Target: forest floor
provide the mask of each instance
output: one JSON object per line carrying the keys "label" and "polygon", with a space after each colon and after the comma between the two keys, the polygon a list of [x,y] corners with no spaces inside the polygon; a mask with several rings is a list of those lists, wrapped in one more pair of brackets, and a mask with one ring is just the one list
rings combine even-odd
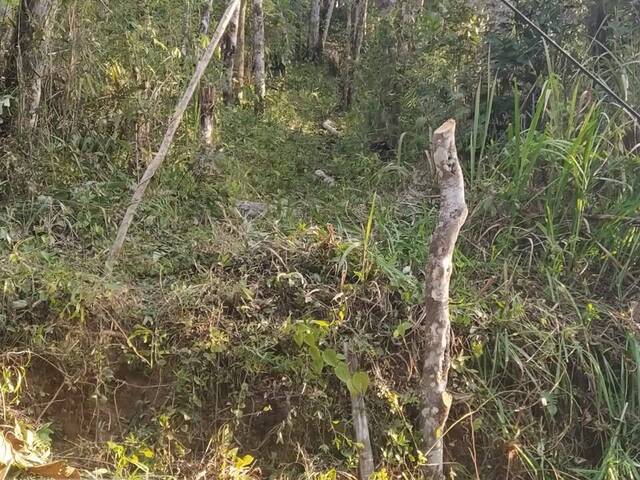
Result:
{"label": "forest floor", "polygon": [[[370,379],[366,397],[380,478],[418,478],[419,450],[417,387],[421,356],[419,321],[423,275],[430,233],[437,210],[437,193],[424,160],[374,152],[356,114],[337,115],[336,81],[319,67],[300,65],[272,85],[265,116],[258,118],[250,107],[225,109],[219,114],[219,149],[208,157],[199,154],[195,112],[187,117],[171,154],[145,197],[113,275],[104,273],[106,254],[135,182],[130,159],[115,145],[101,140],[92,149],[60,141],[37,147],[45,171],[0,213],[0,277],[4,282],[1,344],[3,348],[3,424],[21,424],[49,440],[56,455],[98,477],[142,478],[148,473],[162,478],[346,478],[355,471],[357,448],[352,439],[349,392],[335,371],[330,355],[348,342]],[[454,400],[446,446],[447,459],[458,478],[594,478],[611,468],[637,468],[640,422],[640,374],[630,366],[640,362],[637,331],[626,300],[593,288],[588,273],[571,280],[536,267],[541,253],[499,204],[488,205],[498,185],[469,186],[470,215],[455,256],[451,306],[453,327],[451,389]],[[320,126],[331,118],[344,135],[335,137]],[[320,169],[336,181],[331,185],[315,175]]]}

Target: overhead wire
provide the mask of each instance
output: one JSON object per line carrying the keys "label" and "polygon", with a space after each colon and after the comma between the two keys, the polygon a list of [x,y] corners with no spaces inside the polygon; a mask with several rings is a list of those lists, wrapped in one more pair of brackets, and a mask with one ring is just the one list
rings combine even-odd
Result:
{"label": "overhead wire", "polygon": [[608,86],[606,82],[586,68],[581,62],[576,59],[565,49],[526,15],[522,12],[508,0],[499,0],[512,11],[562,54],[575,66],[584,74],[597,83],[605,92],[625,109],[636,121],[640,123],[640,114],[627,102],[616,93],[612,88]]}

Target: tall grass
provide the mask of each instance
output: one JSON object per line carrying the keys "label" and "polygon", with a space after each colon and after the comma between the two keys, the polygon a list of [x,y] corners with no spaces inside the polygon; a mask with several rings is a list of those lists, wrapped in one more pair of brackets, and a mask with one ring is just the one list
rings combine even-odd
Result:
{"label": "tall grass", "polygon": [[[493,180],[502,182],[501,199],[517,223],[530,235],[544,239],[539,256],[555,275],[567,276],[586,273],[593,274],[592,283],[606,281],[620,296],[624,296],[625,286],[635,282],[640,271],[636,259],[640,246],[638,227],[640,204],[636,154],[625,149],[621,140],[628,126],[623,113],[612,106],[591,100],[590,91],[579,83],[570,88],[557,76],[552,74],[541,84],[539,97],[524,129],[521,94],[516,86],[513,92],[514,101],[513,120],[508,130],[506,141],[494,169],[485,173]],[[471,159],[473,173],[475,153],[472,148]],[[479,116],[479,104],[476,100],[476,120]],[[477,120],[472,138],[477,136]]]}

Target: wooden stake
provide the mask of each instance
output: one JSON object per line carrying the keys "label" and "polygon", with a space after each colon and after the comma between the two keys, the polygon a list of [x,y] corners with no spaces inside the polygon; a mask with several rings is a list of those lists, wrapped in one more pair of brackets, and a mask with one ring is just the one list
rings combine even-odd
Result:
{"label": "wooden stake", "polygon": [[238,8],[240,0],[231,0],[229,5],[218,25],[213,37],[198,63],[188,86],[177,105],[159,149],[147,168],[132,197],[131,202],[120,224],[117,235],[108,257],[106,264],[107,272],[111,272],[115,261],[123,246],[129,228],[146,190],[152,178],[165,159],[172,142],[174,136],[191,99],[225,31],[228,24]]}
{"label": "wooden stake", "polygon": [[433,232],[426,269],[425,308],[424,312],[425,350],[421,385],[422,401],[422,430],[428,464],[428,478],[443,479],[443,436],[451,402],[451,396],[446,390],[450,360],[448,352],[450,332],[449,305],[449,288],[452,269],[452,261],[455,245],[461,228],[467,217],[467,207],[465,202],[464,181],[457,155],[455,143],[455,120],[450,119],[435,131],[433,137],[433,159],[435,164],[440,192],[441,203],[437,224]]}

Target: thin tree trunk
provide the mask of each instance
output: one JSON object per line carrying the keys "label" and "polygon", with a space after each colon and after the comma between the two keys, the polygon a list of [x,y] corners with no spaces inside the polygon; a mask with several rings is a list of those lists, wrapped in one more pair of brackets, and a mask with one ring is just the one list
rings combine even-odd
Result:
{"label": "thin tree trunk", "polygon": [[[215,110],[216,96],[215,88],[210,82],[200,87],[199,103],[200,115],[200,136],[204,149],[210,151],[214,148],[215,122],[214,114]],[[208,35],[210,24],[213,4],[213,0],[206,0],[203,6],[204,7],[199,30],[200,35]]]}
{"label": "thin tree trunk", "polygon": [[609,17],[607,10],[606,0],[597,0],[592,3],[586,23],[588,33],[591,38],[591,51],[592,55],[597,56],[604,54],[608,50],[607,39],[607,29]]}
{"label": "thin tree trunk", "polygon": [[309,59],[313,61],[319,60],[320,34],[320,22],[321,0],[312,0],[309,27],[307,47],[307,54]]}
{"label": "thin tree trunk", "polygon": [[322,37],[320,43],[319,52],[319,56],[322,57],[325,49],[333,13],[336,2],[336,0],[329,0],[329,4],[324,21],[322,33]]}
{"label": "thin tree trunk", "polygon": [[174,136],[191,99],[225,31],[232,17],[236,15],[240,0],[231,0],[224,14],[221,19],[210,43],[197,64],[193,75],[188,86],[177,105],[159,149],[147,168],[132,197],[131,202],[120,224],[116,238],[111,248],[106,264],[106,268],[109,273],[112,269],[114,262],[122,248],[129,228],[146,190],[152,178],[166,157]]}
{"label": "thin tree trunk", "polygon": [[11,62],[12,53],[12,49],[15,45],[16,41],[15,37],[17,14],[16,9],[12,6],[4,4],[0,6],[0,87],[5,85],[7,71]]}
{"label": "thin tree trunk", "polygon": [[[224,72],[223,85],[222,89],[224,101],[226,105],[232,105],[235,99],[234,90],[234,75],[235,71],[234,67],[237,44],[237,39],[239,15],[239,9],[236,9],[230,21],[224,37],[222,47],[224,63]],[[230,4],[236,0],[229,0]]]}
{"label": "thin tree trunk", "polygon": [[356,13],[356,17],[355,40],[353,58],[354,56],[354,63],[357,69],[360,59],[362,47],[366,30],[368,5],[368,0],[359,0]]}
{"label": "thin tree trunk", "polygon": [[347,24],[347,36],[349,43],[347,47],[347,59],[345,63],[343,86],[342,103],[343,108],[349,108],[353,102],[354,98],[354,84],[356,71],[359,65],[362,47],[366,30],[368,4],[368,0],[357,0],[354,13],[348,2],[346,5],[348,9]]}
{"label": "thin tree trunk", "polygon": [[242,100],[244,83],[245,81],[245,26],[246,20],[247,0],[241,0],[239,12],[236,57],[235,55],[234,65],[236,81],[235,88],[236,98],[240,101]]}
{"label": "thin tree trunk", "polygon": [[[362,394],[351,395],[351,400],[352,412],[356,442],[362,447],[358,456],[358,468],[360,480],[368,480],[373,474],[375,470],[374,460],[370,437],[366,407],[364,397]],[[347,344],[345,342],[344,349],[344,354],[348,361],[350,373],[352,374],[358,370],[359,366],[357,356],[349,351]]]}
{"label": "thin tree trunk", "polygon": [[200,25],[199,32],[202,35],[207,35],[210,27],[210,23],[213,4],[213,0],[205,0],[203,4],[203,12]]}
{"label": "thin tree trunk", "polygon": [[343,108],[346,109],[350,107],[352,102],[352,75],[351,71],[353,68],[353,42],[352,38],[353,34],[353,15],[352,0],[346,0],[345,3],[347,19],[346,34],[347,41],[344,66],[342,74],[342,96],[341,103]]}
{"label": "thin tree trunk", "polygon": [[23,0],[19,10],[13,64],[9,68],[14,68],[15,75],[10,75],[17,80],[19,88],[19,118],[18,122],[21,128],[28,129],[34,129],[37,124],[42,94],[42,83],[48,61],[48,48],[53,27],[53,22],[58,6],[58,0]]}
{"label": "thin tree trunk", "polygon": [[69,61],[65,85],[65,95],[66,99],[65,103],[66,115],[69,119],[69,129],[76,129],[76,115],[79,110],[80,95],[76,76],[78,61],[78,51],[80,32],[78,24],[79,11],[78,4],[78,0],[73,0],[68,9],[68,29]]}
{"label": "thin tree trunk", "polygon": [[424,8],[424,0],[402,0],[399,4],[400,12],[399,42],[398,51],[400,60],[405,63],[411,59],[411,52],[415,49],[413,36],[413,32],[417,17]]}
{"label": "thin tree trunk", "polygon": [[455,142],[455,120],[451,119],[438,128],[433,135],[433,155],[440,191],[441,204],[437,224],[433,233],[429,250],[429,257],[425,271],[426,277],[424,323],[424,330],[426,337],[421,387],[422,399],[422,431],[425,449],[427,456],[429,478],[443,479],[443,436],[451,402],[451,395],[446,391],[450,361],[448,352],[450,332],[449,307],[449,288],[452,269],[452,261],[455,245],[461,228],[467,218],[467,208],[465,199],[463,174],[458,160]]}
{"label": "thin tree trunk", "polygon": [[252,70],[254,85],[258,103],[256,107],[258,111],[263,111],[266,93],[265,70],[265,50],[264,27],[263,0],[253,0],[253,66]]}

